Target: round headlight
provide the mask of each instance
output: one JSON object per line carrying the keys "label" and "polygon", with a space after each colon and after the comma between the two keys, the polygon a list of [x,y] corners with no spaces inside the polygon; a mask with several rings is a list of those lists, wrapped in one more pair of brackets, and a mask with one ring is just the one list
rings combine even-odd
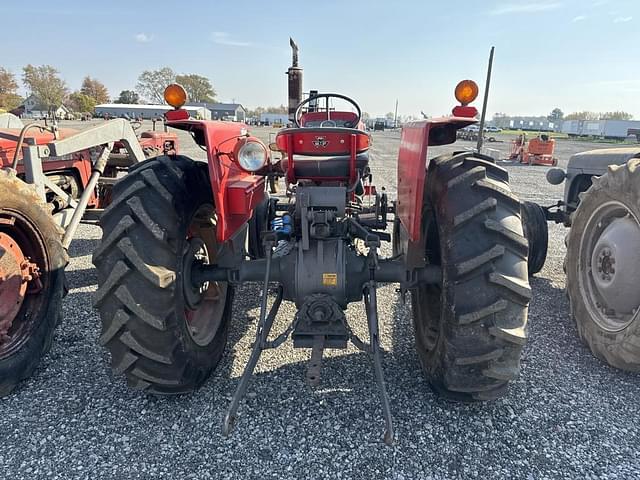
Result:
{"label": "round headlight", "polygon": [[240,166],[245,170],[252,172],[259,170],[267,164],[268,158],[268,153],[265,146],[261,143],[256,141],[248,141],[239,148],[237,155],[237,160]]}

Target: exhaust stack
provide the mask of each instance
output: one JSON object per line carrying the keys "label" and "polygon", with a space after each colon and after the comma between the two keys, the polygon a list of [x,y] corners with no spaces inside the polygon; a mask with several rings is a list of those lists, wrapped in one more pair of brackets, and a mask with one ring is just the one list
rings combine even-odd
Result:
{"label": "exhaust stack", "polygon": [[294,40],[290,37],[290,45],[292,49],[292,64],[287,71],[288,81],[288,108],[289,120],[293,122],[297,105],[302,101],[303,69],[298,66],[298,47]]}

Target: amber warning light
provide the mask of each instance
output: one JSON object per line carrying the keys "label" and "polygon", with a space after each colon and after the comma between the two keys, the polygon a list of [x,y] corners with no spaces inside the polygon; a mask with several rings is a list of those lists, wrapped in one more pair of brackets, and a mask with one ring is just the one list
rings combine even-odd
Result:
{"label": "amber warning light", "polygon": [[181,85],[175,83],[168,85],[165,89],[164,94],[164,98],[167,103],[176,109],[178,109],[186,103],[187,99],[187,94],[185,90]]}
{"label": "amber warning light", "polygon": [[477,98],[479,90],[477,85],[474,81],[470,80],[464,80],[459,82],[455,89],[455,96],[458,101],[464,106],[465,106],[472,102]]}

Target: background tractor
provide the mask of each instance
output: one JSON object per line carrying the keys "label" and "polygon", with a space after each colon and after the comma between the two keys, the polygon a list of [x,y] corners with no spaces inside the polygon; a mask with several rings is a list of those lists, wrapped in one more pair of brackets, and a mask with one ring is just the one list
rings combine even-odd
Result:
{"label": "background tractor", "polygon": [[579,334],[595,355],[610,365],[629,371],[640,371],[640,147],[625,147],[582,152],[571,157],[566,172],[559,168],[549,169],[546,180],[555,185],[565,182],[564,199],[551,207],[544,207],[529,203],[523,214],[526,233],[536,260],[534,271],[539,271],[544,264],[548,234],[546,220],[561,223],[570,228],[566,238],[567,254],[565,260],[566,286],[573,318],[576,322]]}
{"label": "background tractor", "polygon": [[541,134],[527,142],[526,133],[521,133],[516,139],[512,141],[511,151],[508,160],[516,160],[523,164],[532,165],[546,165],[557,166],[557,158],[554,157],[555,145],[555,140],[551,138],[546,134]]}
{"label": "background tractor", "polygon": [[65,292],[64,269],[67,263],[67,250],[81,221],[96,221],[105,206],[109,203],[111,187],[121,172],[126,172],[129,166],[142,161],[146,156],[175,152],[177,144],[175,135],[165,132],[144,132],[139,140],[129,123],[121,119],[113,120],[81,132],[36,124],[23,125],[18,118],[10,114],[2,114],[0,118],[0,396],[6,395],[23,379],[31,375],[50,345],[55,327],[61,316],[61,301]]}
{"label": "background tractor", "polygon": [[[398,283],[402,294],[411,293],[417,349],[424,372],[433,387],[445,397],[461,401],[483,401],[501,397],[519,373],[521,352],[527,336],[527,308],[531,295],[527,272],[527,242],[523,234],[519,202],[509,187],[507,172],[485,156],[466,151],[428,159],[429,146],[455,143],[457,130],[475,122],[476,109],[470,105],[479,91],[474,82],[462,81],[455,90],[461,105],[453,109],[453,116],[410,123],[403,128],[398,159],[398,192],[396,204],[390,204],[383,190],[371,184],[369,137],[362,126],[360,106],[347,96],[329,93],[317,94],[302,101],[301,69],[297,64],[297,48],[294,43],[294,62],[289,71],[289,107],[294,127],[281,130],[271,147],[282,154],[282,160],[271,163],[268,147],[249,134],[244,124],[190,120],[182,107],[187,95],[179,85],[169,85],[164,99],[176,109],[166,114],[169,127],[188,131],[207,154],[207,164],[177,155],[162,156],[139,164],[113,187],[113,201],[101,219],[103,238],[93,258],[98,271],[98,290],[94,299],[102,321],[101,343],[110,351],[113,370],[124,375],[131,387],[159,395],[189,392],[200,386],[217,366],[225,349],[235,287],[247,281],[262,284],[256,340],[225,417],[222,432],[228,436],[236,421],[238,408],[263,350],[278,347],[291,335],[294,347],[312,349],[305,378],[312,387],[320,383],[324,349],[346,348],[348,341],[371,354],[386,427],[384,438],[390,444],[394,435],[380,352],[377,290],[380,283]],[[348,304],[363,301],[369,332],[368,342],[356,337],[344,312]],[[294,302],[298,310],[288,329],[273,337],[269,333],[282,301]],[[274,175],[285,177],[285,200],[266,194],[266,179]],[[380,256],[382,243],[392,241],[392,257]],[[343,110],[333,106],[339,101],[348,104]],[[393,236],[385,230],[392,222]]]}

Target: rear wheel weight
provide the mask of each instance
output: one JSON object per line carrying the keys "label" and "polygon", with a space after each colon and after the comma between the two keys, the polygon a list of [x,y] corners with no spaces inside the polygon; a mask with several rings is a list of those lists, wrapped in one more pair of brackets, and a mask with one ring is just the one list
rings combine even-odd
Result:
{"label": "rear wheel weight", "polygon": [[578,207],[572,216],[572,224],[567,237],[567,254],[565,264],[567,289],[572,313],[580,336],[595,356],[610,365],[627,371],[640,372],[640,301],[639,286],[640,257],[638,240],[640,236],[640,160],[634,159],[621,166],[610,166],[608,172],[599,178],[594,178],[592,186],[581,195]]}
{"label": "rear wheel weight", "polygon": [[[34,188],[18,178],[12,170],[0,170],[0,303],[0,331],[0,397],[9,394],[20,381],[32,375],[44,355],[50,348],[55,328],[61,318],[61,303],[64,293],[64,269],[67,263],[67,255],[61,244],[62,231],[54,222],[49,208],[37,194]],[[11,299],[20,309],[10,309],[5,303]],[[15,270],[19,263],[23,263],[24,268]],[[16,276],[23,276],[22,281],[16,281]],[[33,280],[24,280],[29,275]]]}
{"label": "rear wheel weight", "polygon": [[193,391],[205,381],[218,364],[226,344],[233,292],[231,285],[214,283],[197,290],[187,281],[192,261],[214,262],[217,249],[215,230],[215,212],[206,166],[184,157],[157,157],[143,162],[113,187],[113,201],[102,217],[103,238],[93,257],[98,273],[99,288],[93,300],[102,318],[102,334],[99,341],[111,352],[113,370],[117,373],[124,373],[131,387],[159,394],[175,394]]}
{"label": "rear wheel weight", "polygon": [[527,243],[522,231],[519,200],[510,192],[507,172],[493,163],[471,153],[459,153],[435,158],[428,172],[422,223],[426,242],[426,258],[428,263],[441,265],[443,272],[442,286],[423,285],[412,291],[412,306],[418,354],[424,371],[433,388],[448,399],[467,402],[495,399],[505,394],[509,382],[516,379],[520,370],[520,358],[527,334],[527,308],[531,295],[527,272]]}

